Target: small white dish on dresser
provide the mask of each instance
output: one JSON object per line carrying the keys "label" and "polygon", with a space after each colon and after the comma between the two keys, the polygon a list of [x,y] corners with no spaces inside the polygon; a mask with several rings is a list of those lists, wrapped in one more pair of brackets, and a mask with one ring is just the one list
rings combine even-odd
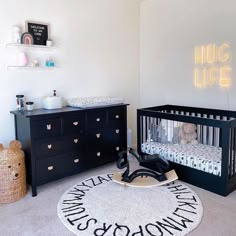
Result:
{"label": "small white dish on dresser", "polygon": [[42,107],[45,109],[58,109],[62,108],[62,98],[57,96],[44,96],[46,97],[42,97]]}

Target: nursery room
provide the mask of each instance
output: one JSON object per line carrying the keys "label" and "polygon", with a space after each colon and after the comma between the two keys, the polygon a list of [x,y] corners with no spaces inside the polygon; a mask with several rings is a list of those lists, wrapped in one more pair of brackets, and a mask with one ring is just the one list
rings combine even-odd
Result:
{"label": "nursery room", "polygon": [[77,0],[42,0],[37,3],[27,0],[18,1],[11,0],[2,2],[0,9],[1,38],[0,43],[1,111],[0,124],[0,229],[3,236],[13,235],[110,236],[205,235],[210,236],[235,235],[236,199],[236,86],[235,74],[236,36],[233,28],[236,12],[236,2],[232,0]]}

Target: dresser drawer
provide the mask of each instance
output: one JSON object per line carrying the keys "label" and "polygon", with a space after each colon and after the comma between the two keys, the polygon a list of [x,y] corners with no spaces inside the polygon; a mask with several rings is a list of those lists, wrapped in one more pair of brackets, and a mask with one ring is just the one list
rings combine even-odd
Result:
{"label": "dresser drawer", "polygon": [[105,137],[104,139],[106,144],[108,145],[112,145],[117,143],[126,142],[126,133],[124,128],[107,128],[105,133]]}
{"label": "dresser drawer", "polygon": [[87,148],[86,165],[88,168],[100,165],[106,163],[110,161],[112,161],[111,158],[110,152],[109,148],[105,145],[88,144]]}
{"label": "dresser drawer", "polygon": [[84,143],[84,137],[82,136],[77,135],[75,136],[68,136],[64,137],[56,138],[43,139],[35,141],[35,146],[36,154],[37,158],[43,158],[45,157],[52,156],[64,153],[72,150],[73,151],[78,151],[82,152],[85,148]]}
{"label": "dresser drawer", "polygon": [[88,142],[94,144],[100,144],[105,143],[106,137],[107,139],[106,129],[101,129],[101,128],[99,129],[89,129],[87,132]]}
{"label": "dresser drawer", "polygon": [[73,173],[78,172],[82,170],[84,165],[82,159],[83,161],[83,156],[78,154],[79,153],[66,153],[68,154],[60,155],[53,157],[41,159],[36,161],[36,168],[37,184],[41,184],[49,181],[55,179],[60,178]]}
{"label": "dresser drawer", "polygon": [[121,126],[122,124],[126,124],[123,122],[126,122],[126,119],[124,107],[114,107],[116,108],[112,108],[108,109],[108,119],[109,125],[113,127],[116,126]]}
{"label": "dresser drawer", "polygon": [[122,142],[112,145],[109,146],[109,151],[116,160],[118,159],[118,153],[122,151],[127,150],[127,144],[123,142],[123,143]]}
{"label": "dresser drawer", "polygon": [[54,119],[35,120],[32,120],[31,123],[31,134],[32,138],[53,137],[51,136],[60,136],[62,132],[62,125],[61,118],[56,118]]}
{"label": "dresser drawer", "polygon": [[88,130],[90,128],[95,128],[104,127],[106,124],[106,111],[103,109],[94,109],[96,110],[91,110],[87,111],[87,126]]}
{"label": "dresser drawer", "polygon": [[65,135],[70,134],[77,134],[82,133],[82,132],[85,128],[85,113],[83,112],[75,112],[72,114],[66,114],[64,117],[64,133]]}

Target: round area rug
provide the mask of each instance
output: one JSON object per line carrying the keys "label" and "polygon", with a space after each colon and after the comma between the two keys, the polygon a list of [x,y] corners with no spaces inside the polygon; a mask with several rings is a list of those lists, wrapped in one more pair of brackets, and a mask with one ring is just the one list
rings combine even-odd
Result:
{"label": "round area rug", "polygon": [[81,236],[160,236],[158,235],[167,236],[173,235],[180,236],[185,235],[197,227],[201,220],[203,213],[203,208],[200,200],[196,193],[180,181],[176,181],[170,184],[158,187],[146,188],[140,188],[126,187],[118,184],[112,181],[112,174],[106,174],[89,178],[73,186],[63,194],[58,204],[58,215],[64,225],[75,234]]}

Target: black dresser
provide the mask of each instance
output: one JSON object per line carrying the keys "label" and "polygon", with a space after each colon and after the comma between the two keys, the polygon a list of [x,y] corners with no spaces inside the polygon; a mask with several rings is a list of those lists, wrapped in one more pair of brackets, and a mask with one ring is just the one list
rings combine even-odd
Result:
{"label": "black dresser", "polygon": [[25,112],[11,111],[15,118],[15,135],[17,140],[21,141],[26,158],[27,180],[32,186],[32,196],[37,196],[37,186],[44,184],[57,179],[83,171],[90,168],[105,164],[106,163],[117,160],[117,155],[119,151],[126,149],[127,145],[127,103],[120,105],[115,105],[96,108],[90,108],[82,109],[69,107],[65,107],[61,109],[52,110],[38,109],[30,112],[24,111]]}

